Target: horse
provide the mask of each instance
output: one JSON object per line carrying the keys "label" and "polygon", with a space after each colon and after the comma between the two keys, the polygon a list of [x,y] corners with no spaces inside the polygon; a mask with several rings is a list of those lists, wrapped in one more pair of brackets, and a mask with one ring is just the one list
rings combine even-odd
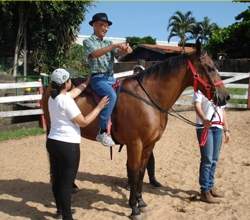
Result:
{"label": "horse", "polygon": [[[161,137],[166,127],[168,120],[168,112],[186,87],[193,86],[195,91],[200,90],[208,99],[213,101],[216,105],[223,106],[230,97],[222,82],[217,69],[214,63],[207,53],[203,53],[198,47],[192,54],[183,54],[169,58],[148,68],[133,76],[124,79],[121,84],[116,105],[112,115],[112,135],[116,142],[127,146],[127,166],[130,189],[129,204],[131,211],[131,216],[134,220],[140,218],[140,214],[147,205],[142,198],[142,184],[146,166],[149,158],[156,143]],[[75,100],[83,115],[89,113],[95,106],[96,102],[91,93],[85,92]],[[86,127],[81,129],[81,135],[94,141],[98,131],[98,119]],[[47,104],[49,93],[48,91],[43,97],[43,105],[45,116],[49,123]]]}

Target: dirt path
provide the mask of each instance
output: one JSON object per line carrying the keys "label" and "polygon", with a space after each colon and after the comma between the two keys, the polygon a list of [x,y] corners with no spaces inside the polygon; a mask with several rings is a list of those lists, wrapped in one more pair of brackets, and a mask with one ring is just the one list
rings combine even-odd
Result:
{"label": "dirt path", "polygon": [[[231,219],[250,220],[250,111],[229,111],[228,115],[232,137],[231,142],[223,147],[217,174],[217,186],[224,190],[226,195],[221,204],[217,205],[209,205],[193,199],[199,190],[198,179],[199,153],[194,130],[195,129],[171,117],[166,131],[154,150],[156,159],[157,177],[164,186],[160,189],[154,189],[149,185],[147,176],[145,177],[144,192],[144,199],[149,204],[148,212],[142,215],[144,220],[189,219],[216,219],[220,220]],[[0,142],[0,220],[35,219],[53,219],[50,214],[55,212],[52,195],[50,190],[48,160],[44,144],[45,136],[39,136],[4,142]],[[82,190],[73,196],[73,206],[76,210],[75,219],[98,220],[102,219],[113,220],[126,220],[131,212],[127,204],[129,193],[124,187],[126,183],[126,149],[119,153],[114,152],[114,159],[110,162],[108,150],[97,143],[83,139],[81,146],[81,160],[77,183]],[[184,112],[185,116],[194,119],[194,112]]]}

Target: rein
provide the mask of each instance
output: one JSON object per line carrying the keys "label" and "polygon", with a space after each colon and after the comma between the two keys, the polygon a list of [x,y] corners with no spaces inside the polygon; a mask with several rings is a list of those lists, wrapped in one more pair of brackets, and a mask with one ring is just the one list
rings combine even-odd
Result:
{"label": "rein", "polygon": [[[168,110],[161,107],[150,95],[144,87],[138,77],[136,77],[136,79],[139,85],[149,100],[147,100],[138,95],[137,95],[130,91],[122,87],[120,88],[120,92],[124,92],[140,100],[153,107],[157,109],[161,112],[172,116],[177,118],[177,119],[181,120],[190,125],[198,128],[198,124],[193,122],[180,114],[175,110],[171,107],[171,111],[175,113],[175,114],[172,113]],[[207,95],[210,101],[212,97],[212,93],[211,91],[212,87],[209,83],[202,79],[198,73],[197,72],[191,61],[188,58],[187,65],[188,63],[188,68],[190,68],[194,80],[193,85],[194,91],[197,92],[198,88],[198,83],[200,83],[205,88]],[[224,83],[221,80],[216,82],[215,83],[211,82],[214,87],[218,86]]]}

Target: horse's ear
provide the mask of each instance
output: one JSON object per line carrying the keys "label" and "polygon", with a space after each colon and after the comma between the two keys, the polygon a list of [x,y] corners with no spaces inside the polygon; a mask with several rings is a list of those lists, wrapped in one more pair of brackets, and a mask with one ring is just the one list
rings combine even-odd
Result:
{"label": "horse's ear", "polygon": [[200,56],[202,51],[201,50],[201,41],[200,37],[198,38],[197,39],[195,45],[196,49],[196,53],[199,58]]}

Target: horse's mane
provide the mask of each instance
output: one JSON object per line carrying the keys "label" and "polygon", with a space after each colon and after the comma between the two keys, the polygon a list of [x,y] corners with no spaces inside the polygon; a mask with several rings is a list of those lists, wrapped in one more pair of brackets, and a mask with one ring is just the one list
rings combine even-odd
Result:
{"label": "horse's mane", "polygon": [[[165,59],[165,60],[155,64],[144,70],[143,70],[138,74],[134,76],[132,76],[133,78],[136,77],[140,79],[142,79],[145,77],[157,74],[160,75],[167,74],[176,70],[186,63],[187,58],[191,56],[192,55],[186,54],[183,54],[175,56]],[[166,71],[161,71],[161,70],[165,70]]]}

